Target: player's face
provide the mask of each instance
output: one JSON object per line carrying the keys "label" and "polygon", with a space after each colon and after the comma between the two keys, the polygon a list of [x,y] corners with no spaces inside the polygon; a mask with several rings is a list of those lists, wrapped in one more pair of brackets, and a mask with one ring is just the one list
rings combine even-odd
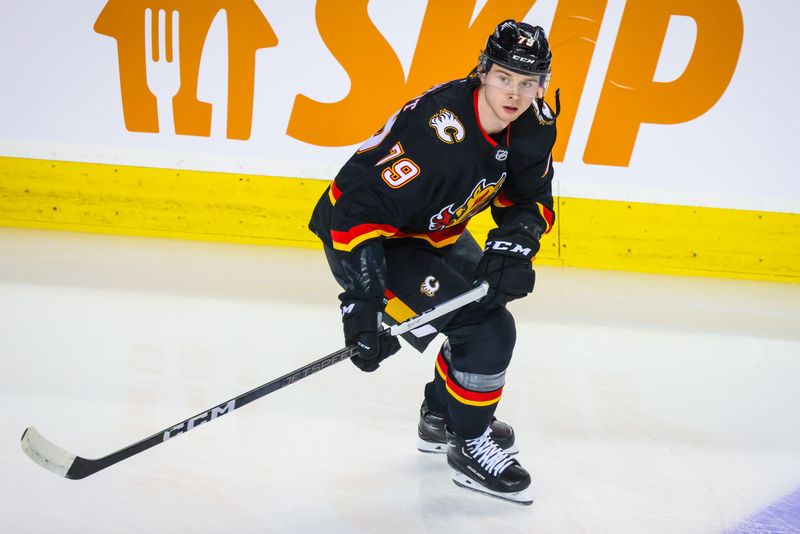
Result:
{"label": "player's face", "polygon": [[494,114],[504,122],[510,122],[516,120],[528,108],[535,97],[543,95],[544,89],[543,77],[525,75],[513,72],[493,63],[488,73],[482,76],[486,101]]}

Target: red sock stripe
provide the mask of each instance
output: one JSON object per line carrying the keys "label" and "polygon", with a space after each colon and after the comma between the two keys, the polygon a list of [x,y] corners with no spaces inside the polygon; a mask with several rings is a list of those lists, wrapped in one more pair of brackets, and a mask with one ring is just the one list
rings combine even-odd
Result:
{"label": "red sock stripe", "polygon": [[446,382],[448,374],[448,368],[447,363],[443,356],[441,350],[437,357],[436,364],[435,364],[438,375]]}
{"label": "red sock stripe", "polygon": [[493,391],[472,391],[463,388],[456,383],[447,371],[447,362],[444,358],[440,350],[439,354],[436,358],[436,372],[445,383],[445,387],[452,397],[462,404],[468,404],[472,406],[488,406],[500,401],[500,399],[503,395],[503,388],[497,389]]}
{"label": "red sock stripe", "polygon": [[503,388],[488,392],[476,392],[465,389],[460,386],[448,375],[446,386],[451,395],[461,402],[466,404],[481,405],[486,405],[495,403],[499,401],[502,395]]}
{"label": "red sock stripe", "polygon": [[486,406],[497,403],[502,396],[503,388],[488,392],[476,392],[468,390],[458,385],[448,373],[448,365],[440,350],[435,364],[436,371],[440,378],[445,381],[445,387],[452,397],[460,403],[475,406]]}

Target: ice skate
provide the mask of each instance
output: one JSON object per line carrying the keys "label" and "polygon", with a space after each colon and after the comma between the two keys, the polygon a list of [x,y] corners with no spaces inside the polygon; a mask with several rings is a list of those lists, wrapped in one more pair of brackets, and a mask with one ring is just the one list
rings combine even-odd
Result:
{"label": "ice skate", "polygon": [[473,439],[464,439],[448,430],[446,432],[448,444],[447,455],[448,464],[454,469],[453,480],[456,485],[502,499],[529,506],[533,501],[529,488],[531,481],[530,474],[514,459],[509,457],[491,438],[491,429],[487,428],[483,435]]}
{"label": "ice skate", "polygon": [[[417,445],[418,451],[430,453],[447,453],[447,441],[445,431],[445,424],[443,416],[432,411],[428,408],[427,401],[423,401],[420,411],[420,417],[418,425],[419,440]],[[512,427],[506,423],[499,421],[493,417],[491,424],[491,438],[503,449],[505,453],[511,455],[516,454],[519,450],[515,443],[515,435]]]}

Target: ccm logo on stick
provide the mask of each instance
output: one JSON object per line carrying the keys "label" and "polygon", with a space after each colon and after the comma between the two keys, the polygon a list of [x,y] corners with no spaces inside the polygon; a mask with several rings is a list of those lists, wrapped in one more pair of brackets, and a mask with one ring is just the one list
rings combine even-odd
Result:
{"label": "ccm logo on stick", "polygon": [[216,418],[235,409],[235,399],[224,404],[211,409],[210,411],[205,412],[179,424],[164,432],[163,437],[163,442],[177,435]]}
{"label": "ccm logo on stick", "polygon": [[523,247],[521,245],[510,242],[504,241],[487,241],[486,245],[485,250],[489,250],[489,249],[501,251],[510,251],[513,253],[519,253],[527,256],[531,254],[531,249]]}

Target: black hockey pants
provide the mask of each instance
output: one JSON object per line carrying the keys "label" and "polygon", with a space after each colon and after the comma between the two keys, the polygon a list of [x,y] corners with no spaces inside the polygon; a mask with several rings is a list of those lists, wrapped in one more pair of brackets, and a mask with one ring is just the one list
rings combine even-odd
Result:
{"label": "black hockey pants", "polygon": [[[404,338],[421,353],[439,332],[448,336],[437,357],[433,380],[425,386],[425,397],[430,409],[443,415],[449,428],[467,439],[479,436],[488,427],[502,394],[506,370],[510,362],[516,338],[514,319],[505,307],[488,310],[480,304],[474,303],[432,322],[428,332],[407,333]],[[383,241],[387,265],[387,281],[385,321],[390,324],[402,321],[466,291],[473,286],[473,273],[481,255],[481,250],[469,233],[465,233],[444,255],[423,241],[411,238]],[[342,286],[343,274],[332,250],[326,248],[326,253],[333,275]]]}

